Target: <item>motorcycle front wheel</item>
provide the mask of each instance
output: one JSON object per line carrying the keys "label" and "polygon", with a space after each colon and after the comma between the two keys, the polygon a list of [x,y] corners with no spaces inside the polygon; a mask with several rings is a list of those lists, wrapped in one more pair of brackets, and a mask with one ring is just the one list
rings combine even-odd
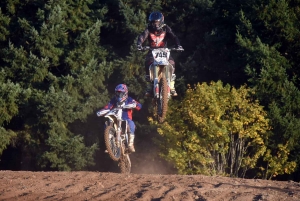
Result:
{"label": "motorcycle front wheel", "polygon": [[159,87],[160,91],[159,98],[157,98],[157,106],[156,104],[157,110],[157,119],[159,123],[161,123],[165,120],[168,108],[168,86],[167,81],[165,76],[163,76],[160,80]]}
{"label": "motorcycle front wheel", "polygon": [[104,133],[104,139],[107,151],[111,159],[115,161],[119,161],[119,160],[121,156],[121,150],[120,146],[121,142],[119,142],[117,143],[116,135],[116,131],[112,125],[110,125],[106,127]]}

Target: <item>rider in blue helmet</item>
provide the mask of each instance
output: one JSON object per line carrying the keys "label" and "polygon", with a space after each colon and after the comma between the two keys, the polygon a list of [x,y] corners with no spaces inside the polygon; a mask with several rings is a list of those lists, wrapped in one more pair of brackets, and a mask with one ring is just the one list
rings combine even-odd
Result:
{"label": "rider in blue helmet", "polygon": [[123,109],[122,115],[122,119],[127,121],[129,126],[130,131],[129,146],[129,151],[131,152],[135,152],[134,144],[135,132],[135,128],[136,128],[135,124],[132,119],[132,117],[133,109],[140,110],[143,106],[138,102],[132,98],[128,96],[128,89],[126,85],[124,84],[120,84],[116,86],[115,91],[115,95],[104,108],[100,110],[97,112],[97,116],[100,116],[100,111],[104,110],[105,109],[111,109],[118,106],[122,105],[126,105],[135,103],[136,107],[134,108],[127,109]]}
{"label": "rider in blue helmet", "polygon": [[[167,25],[166,25],[164,21],[164,17],[162,13],[158,11],[154,11],[149,15],[147,28],[138,36],[137,44],[137,48],[138,50],[142,50],[142,45],[147,39],[151,48],[166,48],[167,46],[167,42],[170,38],[171,39],[173,40],[178,50],[184,51],[183,50],[183,49],[178,38],[173,32],[171,28]],[[149,51],[145,59],[145,65],[147,85],[145,96],[149,97],[150,95],[151,97],[152,87],[152,83],[150,83],[149,74],[149,66],[153,63],[153,59],[151,51]],[[175,70],[175,64],[174,60],[170,55],[169,59],[169,63],[173,66],[173,72],[172,79],[170,85],[171,95],[173,96],[177,96],[177,93],[175,89],[175,77],[176,79]]]}
{"label": "rider in blue helmet", "polygon": [[116,86],[115,90],[115,94],[116,100],[120,103],[124,102],[128,97],[128,89],[126,85],[124,84],[120,84]]}

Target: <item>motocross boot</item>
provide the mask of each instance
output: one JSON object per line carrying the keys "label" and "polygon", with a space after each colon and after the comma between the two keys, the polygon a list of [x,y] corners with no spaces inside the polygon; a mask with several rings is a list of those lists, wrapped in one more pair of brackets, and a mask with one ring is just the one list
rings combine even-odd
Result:
{"label": "motocross boot", "polygon": [[176,75],[174,74],[172,74],[172,76],[170,84],[170,91],[172,96],[177,96],[178,95],[175,89],[175,81]]}
{"label": "motocross boot", "polygon": [[130,134],[129,140],[128,149],[130,153],[135,152],[134,144],[134,140],[135,136],[134,134]]}

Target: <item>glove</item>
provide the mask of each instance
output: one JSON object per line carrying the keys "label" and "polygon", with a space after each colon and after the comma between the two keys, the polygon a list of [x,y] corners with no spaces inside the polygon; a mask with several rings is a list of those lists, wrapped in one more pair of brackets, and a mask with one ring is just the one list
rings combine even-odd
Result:
{"label": "glove", "polygon": [[124,103],[120,104],[118,102],[117,107],[117,108],[122,109],[123,109],[125,104]]}
{"label": "glove", "polygon": [[131,109],[136,108],[136,104],[134,101],[133,103],[126,105],[125,104],[123,108],[127,109]]}
{"label": "glove", "polygon": [[185,50],[181,47],[183,46],[178,45],[177,48],[177,50],[181,51]]}
{"label": "glove", "polygon": [[100,110],[96,113],[99,118],[101,115],[101,110]]}
{"label": "glove", "polygon": [[143,49],[141,45],[137,45],[137,50],[140,51]]}

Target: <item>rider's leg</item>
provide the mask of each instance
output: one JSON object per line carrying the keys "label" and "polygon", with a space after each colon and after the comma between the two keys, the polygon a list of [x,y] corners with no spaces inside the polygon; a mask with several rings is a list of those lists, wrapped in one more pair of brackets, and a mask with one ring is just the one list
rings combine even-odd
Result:
{"label": "rider's leg", "polygon": [[134,143],[135,133],[134,135],[135,129],[135,125],[133,121],[129,119],[127,120],[130,132],[129,139],[128,148],[130,152],[135,152]]}
{"label": "rider's leg", "polygon": [[171,77],[170,87],[170,91],[172,96],[177,96],[177,93],[175,87],[175,77],[176,79],[175,70],[175,63],[173,59],[173,58],[170,57],[169,59],[169,63],[173,66],[172,79]]}
{"label": "rider's leg", "polygon": [[150,97],[152,93],[153,84],[150,80],[149,71],[149,67],[153,62],[153,58],[151,53],[150,55],[148,54],[145,59],[145,64],[146,80],[146,86],[145,95],[146,97]]}

